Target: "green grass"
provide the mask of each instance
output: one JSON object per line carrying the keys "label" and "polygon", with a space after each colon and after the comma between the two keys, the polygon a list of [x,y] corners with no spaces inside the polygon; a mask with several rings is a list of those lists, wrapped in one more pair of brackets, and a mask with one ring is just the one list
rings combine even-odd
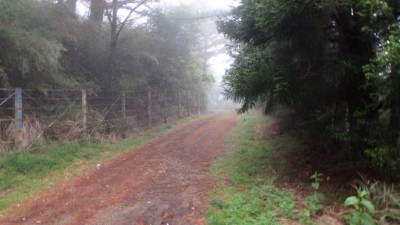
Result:
{"label": "green grass", "polygon": [[259,113],[252,112],[239,117],[237,127],[228,140],[224,156],[219,159],[213,167],[211,173],[217,177],[231,180],[231,185],[222,185],[217,191],[213,199],[211,200],[209,209],[207,213],[207,223],[211,225],[230,225],[279,224],[279,219],[297,220],[295,193],[289,190],[281,188],[276,185],[275,174],[285,172],[286,169],[279,159],[282,155],[287,154],[293,149],[290,138],[283,136],[270,141],[266,141],[266,135],[261,127],[266,124],[269,118]]}
{"label": "green grass", "polygon": [[73,178],[83,170],[89,168],[95,168],[96,164],[100,162],[117,156],[122,153],[143,145],[180,127],[187,122],[194,118],[189,118],[184,120],[142,132],[133,138],[125,139],[113,144],[101,142],[97,143],[86,143],[82,144],[74,143],[53,143],[29,152],[19,153],[12,153],[0,159],[0,212],[13,204],[27,199],[33,196],[40,191],[53,186],[65,180]]}

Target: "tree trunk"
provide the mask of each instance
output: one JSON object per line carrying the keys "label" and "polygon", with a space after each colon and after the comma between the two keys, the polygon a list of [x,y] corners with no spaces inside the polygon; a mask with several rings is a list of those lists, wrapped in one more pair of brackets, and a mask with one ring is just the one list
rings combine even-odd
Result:
{"label": "tree trunk", "polygon": [[103,17],[105,10],[106,4],[105,0],[91,0],[90,10],[90,14],[89,19],[93,22],[99,25],[103,22]]}
{"label": "tree trunk", "polygon": [[356,37],[364,37],[363,32],[360,27],[353,25],[360,19],[357,13],[356,9],[354,9],[354,16],[345,11],[341,13],[337,20],[338,24],[337,26],[339,34],[339,56],[346,60],[350,67],[345,68],[345,74],[346,80],[343,80],[343,85],[345,93],[345,97],[348,107],[347,121],[348,123],[348,134],[351,141],[349,142],[350,154],[353,159],[359,159],[363,157],[364,151],[366,149],[372,147],[370,143],[367,139],[376,138],[374,132],[369,129],[369,125],[378,120],[378,111],[373,106],[373,100],[371,97],[370,93],[372,93],[371,87],[362,88],[366,85],[366,78],[364,73],[362,70],[363,65],[370,63],[370,60],[375,57],[375,53],[374,48],[375,42],[373,39],[363,38],[353,38]]}
{"label": "tree trunk", "polygon": [[68,10],[71,14],[75,15],[76,9],[77,0],[67,0],[65,4]]}
{"label": "tree trunk", "polygon": [[111,33],[109,59],[110,74],[113,81],[116,81],[116,75],[117,77],[116,70],[116,64],[117,46],[118,36],[117,32],[118,27],[117,26],[117,22],[118,18],[117,17],[118,9],[117,5],[118,1],[117,0],[113,0],[112,3],[112,8],[110,25]]}

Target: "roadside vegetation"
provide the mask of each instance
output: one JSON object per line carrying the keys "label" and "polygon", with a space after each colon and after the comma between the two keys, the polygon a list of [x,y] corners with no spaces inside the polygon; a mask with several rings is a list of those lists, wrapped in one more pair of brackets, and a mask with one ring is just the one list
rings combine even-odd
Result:
{"label": "roadside vegetation", "polygon": [[329,153],[333,159],[337,154],[344,154],[343,161],[360,163],[372,170],[376,171],[376,178],[394,181],[399,180],[400,160],[400,34],[399,29],[400,5],[398,0],[311,1],[283,0],[243,1],[232,10],[232,14],[219,20],[219,29],[232,40],[232,55],[234,62],[224,77],[225,91],[226,98],[242,103],[241,113],[262,103],[266,113],[274,113],[283,109],[290,114],[288,123],[296,126],[298,130],[306,131],[313,144],[312,148],[321,153]]}
{"label": "roadside vegetation", "polygon": [[[305,1],[289,0],[249,0],[238,3],[229,16],[222,17],[218,22],[219,30],[232,40],[231,52],[234,62],[223,78],[225,97],[243,105],[238,112],[244,113],[253,108],[263,108],[264,113],[278,119],[278,134],[273,139],[290,134],[290,140],[294,141],[293,151],[281,160],[289,173],[282,176],[278,169],[271,174],[278,184],[296,188],[296,192],[303,200],[296,219],[304,223],[315,223],[329,212],[340,217],[339,222],[353,225],[386,224],[400,224],[400,200],[399,196],[400,164],[400,34],[399,29],[400,5],[398,0]],[[254,139],[258,143],[248,147],[247,155],[260,145],[273,152],[272,157],[282,150],[273,146],[274,141],[264,143]],[[236,137],[238,149],[235,157],[242,158],[241,137]],[[268,164],[277,162],[269,156],[258,159]],[[229,207],[214,207],[210,210],[222,212]],[[209,217],[213,224],[225,224],[216,218]],[[239,187],[240,193],[248,191]],[[335,224],[331,221],[321,224]],[[259,200],[259,194],[253,198]],[[311,222],[303,218],[310,217]]]}
{"label": "roadside vegetation", "polygon": [[[270,118],[262,116],[261,114],[253,112],[250,114],[243,115],[239,117],[237,127],[227,142],[227,146],[224,156],[216,162],[212,169],[212,174],[220,178],[230,180],[225,184],[218,188],[216,195],[210,202],[211,206],[208,211],[207,216],[207,222],[212,225],[227,224],[276,224],[283,220],[297,220],[295,192],[289,189],[282,188],[277,185],[276,178],[276,174],[285,168],[277,158],[282,154],[286,154],[292,150],[292,144],[289,138],[284,136],[278,138],[270,141],[267,140],[264,132],[265,124]],[[278,147],[281,151],[275,151]]]}
{"label": "roadside vegetation", "polygon": [[[310,150],[306,142],[302,141],[299,134],[295,132],[281,132],[276,118],[266,117],[260,112],[253,111],[239,116],[237,126],[227,141],[225,152],[213,166],[211,173],[217,177],[222,179],[226,182],[216,189],[213,195],[207,215],[207,222],[211,225],[236,224],[351,224],[398,224],[400,208],[399,193],[395,185],[370,179],[365,176],[356,174],[351,166],[340,164],[343,173],[338,173],[336,168],[338,164],[335,160],[327,161],[328,156],[324,156]],[[318,161],[326,167],[318,166]]]}
{"label": "roadside vegetation", "polygon": [[141,146],[174,130],[180,127],[192,119],[194,117],[190,118],[148,130],[142,132],[133,137],[118,141],[115,143],[106,142],[84,143],[54,142],[50,144],[29,152],[18,152],[12,153],[0,159],[0,212],[12,205],[27,199],[33,196],[38,192],[54,186],[65,180],[73,178],[85,169],[96,169],[97,164],[101,164],[105,160],[113,158],[120,154]]}
{"label": "roadside vegetation", "polygon": [[[119,138],[138,127],[151,126],[171,118],[181,118],[183,108],[194,111],[205,105],[205,95],[214,79],[207,60],[224,50],[224,37],[218,34],[213,18],[204,16],[213,13],[202,7],[195,8],[187,4],[162,4],[157,1],[147,0],[58,0],[54,1],[8,0],[0,0],[0,151],[22,150],[30,147],[31,142],[45,142],[41,137],[49,134],[58,140],[79,141],[88,137],[99,138],[112,134]],[[20,132],[25,138],[16,137],[15,105],[14,96],[17,88],[21,88],[22,110]]]}

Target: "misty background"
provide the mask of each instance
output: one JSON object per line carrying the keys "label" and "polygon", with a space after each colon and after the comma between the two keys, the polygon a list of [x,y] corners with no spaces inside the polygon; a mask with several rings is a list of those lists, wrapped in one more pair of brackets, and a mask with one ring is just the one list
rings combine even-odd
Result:
{"label": "misty background", "polygon": [[[196,10],[200,16],[200,18],[195,18],[203,23],[199,32],[204,33],[204,35],[210,37],[209,43],[205,43],[205,45],[209,45],[208,54],[206,61],[206,69],[213,77],[215,81],[208,85],[207,96],[208,94],[208,107],[210,111],[229,110],[235,110],[240,107],[240,104],[234,103],[230,100],[226,100],[223,94],[224,89],[222,85],[222,80],[226,70],[230,68],[230,66],[233,61],[228,52],[229,40],[224,37],[224,35],[218,32],[216,22],[220,16],[228,15],[232,8],[238,5],[238,1],[234,0],[221,0],[217,1],[209,0],[198,1],[194,0],[160,0],[153,4],[153,8],[166,9],[182,6],[188,6],[191,8]],[[90,17],[90,1],[84,0],[77,0],[76,13],[83,17]],[[121,10],[119,13],[120,17],[125,17],[129,14],[129,10]],[[140,23],[146,23],[148,18],[139,18]]]}

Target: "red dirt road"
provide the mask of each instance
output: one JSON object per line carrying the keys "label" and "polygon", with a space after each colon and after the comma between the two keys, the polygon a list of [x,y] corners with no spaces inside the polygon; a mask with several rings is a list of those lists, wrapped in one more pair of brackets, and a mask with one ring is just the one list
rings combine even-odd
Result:
{"label": "red dirt road", "polygon": [[82,224],[97,225],[178,225],[205,224],[204,217],[209,201],[210,190],[221,182],[209,176],[209,169],[214,160],[222,152],[224,141],[231,129],[235,126],[236,116],[232,114],[226,115],[219,114],[206,117],[191,123],[182,128],[136,150],[124,154],[117,158],[104,163],[101,168],[86,172],[79,177],[60,185],[52,190],[44,191],[35,198],[8,212],[5,218],[0,224],[35,224],[78,225]]}

